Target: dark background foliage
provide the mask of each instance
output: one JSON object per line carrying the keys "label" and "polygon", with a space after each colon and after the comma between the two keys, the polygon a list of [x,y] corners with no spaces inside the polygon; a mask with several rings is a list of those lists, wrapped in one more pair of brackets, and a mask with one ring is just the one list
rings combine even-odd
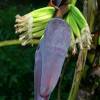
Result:
{"label": "dark background foliage", "polygon": [[[18,46],[14,46],[4,47],[0,48],[0,100],[33,100],[34,90],[33,84],[34,84],[33,80],[34,80],[33,74],[34,70],[34,58],[36,47],[37,46],[27,46],[23,47],[19,45]],[[23,15],[35,9],[40,7],[45,6],[48,4],[48,0],[9,0],[0,0],[0,41],[6,40],[17,39],[18,37],[19,36],[15,35],[14,28],[15,18],[16,14],[20,14]],[[72,60],[71,58],[71,63],[69,63],[66,69],[65,74],[63,80],[61,90],[62,88],[62,92],[61,94],[62,100],[65,100],[67,97],[71,86],[74,70],[76,59],[77,58],[73,58]],[[51,97],[51,100],[56,100],[57,94],[58,84]],[[78,4],[82,4],[79,0]],[[82,5],[80,7],[80,9],[82,9]]]}
{"label": "dark background foliage", "polygon": [[[34,60],[34,56],[36,47],[26,46],[25,47],[19,46],[12,46],[8,47],[4,47],[0,48],[0,100],[31,100],[32,97],[33,99],[33,76]],[[18,0],[0,0],[0,41],[14,39],[18,38],[14,31],[15,15],[19,13],[19,14],[24,15],[24,14],[29,12],[33,10],[33,9],[37,7],[33,5],[35,5],[38,3],[36,1],[36,4],[31,0],[26,0],[22,1]]]}

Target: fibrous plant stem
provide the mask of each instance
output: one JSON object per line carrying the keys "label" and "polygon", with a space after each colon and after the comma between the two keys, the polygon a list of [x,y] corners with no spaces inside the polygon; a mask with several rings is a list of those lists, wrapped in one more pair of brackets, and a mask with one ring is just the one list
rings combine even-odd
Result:
{"label": "fibrous plant stem", "polygon": [[[20,41],[16,39],[17,40],[12,40],[0,41],[0,47],[2,47],[14,45],[19,45],[23,42],[21,41]],[[33,41],[29,41],[29,44],[35,45],[39,43],[39,40],[35,39],[31,40]]]}

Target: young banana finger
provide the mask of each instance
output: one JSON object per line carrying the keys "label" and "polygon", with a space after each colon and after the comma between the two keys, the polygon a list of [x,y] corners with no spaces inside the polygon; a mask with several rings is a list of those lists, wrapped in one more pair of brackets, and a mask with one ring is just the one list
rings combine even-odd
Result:
{"label": "young banana finger", "polygon": [[73,5],[70,5],[70,10],[73,15],[73,16],[77,23],[80,28],[81,29],[83,29],[86,25],[87,27],[87,22],[85,18],[78,8]]}
{"label": "young banana finger", "polygon": [[78,26],[75,20],[74,19],[73,15],[71,14],[73,13],[69,13],[68,18],[69,16],[69,24],[72,29],[74,34],[76,38],[80,38],[81,34],[80,36],[80,31]]}
{"label": "young banana finger", "polygon": [[75,42],[75,39],[74,34],[72,28],[71,31],[71,42],[72,54],[76,54],[77,50]]}
{"label": "young banana finger", "polygon": [[41,30],[44,30],[47,24],[48,23],[44,24],[39,25],[41,26],[33,27],[32,29],[32,33],[33,35],[36,31],[37,32]]}
{"label": "young banana finger", "polygon": [[55,13],[56,9],[53,7],[44,7],[33,11],[29,13],[27,13],[31,15],[35,18],[37,18],[42,17],[48,15],[53,15]]}
{"label": "young banana finger", "polygon": [[36,32],[33,34],[32,33],[32,38],[41,38],[43,35],[45,30],[40,30],[42,31]]}

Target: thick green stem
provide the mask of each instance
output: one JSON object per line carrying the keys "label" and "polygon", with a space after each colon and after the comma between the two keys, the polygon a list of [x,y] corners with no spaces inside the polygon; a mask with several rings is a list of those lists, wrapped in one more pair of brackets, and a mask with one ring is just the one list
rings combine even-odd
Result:
{"label": "thick green stem", "polygon": [[[18,40],[8,40],[4,41],[0,41],[0,47],[8,46],[15,45],[20,45],[22,42]],[[29,44],[34,44],[32,45],[37,44],[39,43],[39,40],[35,39],[33,41],[29,41]]]}
{"label": "thick green stem", "polygon": [[75,72],[72,85],[71,90],[69,95],[68,100],[76,100],[77,95],[79,88],[80,83],[83,73],[86,59],[87,53],[87,49],[84,49],[80,51],[77,62],[77,65],[75,69]]}
{"label": "thick green stem", "polygon": [[88,17],[88,23],[90,27],[91,33],[93,31],[94,27],[94,23],[95,17],[97,10],[97,6],[96,2],[97,4],[96,0],[87,0],[88,4],[88,11],[89,13],[87,17]]}

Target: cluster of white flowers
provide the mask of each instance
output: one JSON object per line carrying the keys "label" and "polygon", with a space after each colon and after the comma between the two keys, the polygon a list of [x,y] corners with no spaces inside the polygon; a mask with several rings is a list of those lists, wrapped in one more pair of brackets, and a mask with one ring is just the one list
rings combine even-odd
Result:
{"label": "cluster of white flowers", "polygon": [[[29,14],[23,16],[17,15],[16,16],[16,24],[15,25],[16,33],[20,34],[19,36],[19,40],[22,41],[24,40],[25,41],[21,44],[24,45],[26,44],[28,40],[32,38],[33,24],[33,17]],[[21,33],[22,33],[23,34],[21,34]]]}
{"label": "cluster of white flowers", "polygon": [[79,43],[80,46],[80,50],[81,49],[85,48],[90,49],[91,44],[92,40],[92,36],[88,25],[82,29],[81,32],[81,37],[77,39],[76,39],[75,43]]}

